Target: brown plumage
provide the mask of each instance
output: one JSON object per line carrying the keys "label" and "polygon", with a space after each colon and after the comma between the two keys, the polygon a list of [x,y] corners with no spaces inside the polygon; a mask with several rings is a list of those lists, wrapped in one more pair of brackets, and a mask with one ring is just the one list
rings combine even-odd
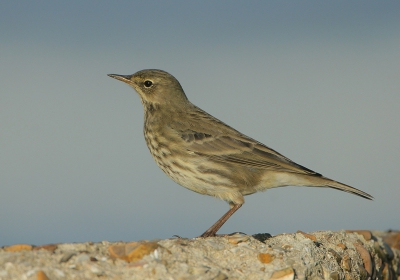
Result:
{"label": "brown plumage", "polygon": [[132,75],[123,75],[109,74],[109,76],[124,82],[133,87],[138,93],[144,108],[144,133],[146,142],[151,154],[160,168],[173,180],[180,185],[198,193],[214,196],[226,201],[230,204],[231,209],[205,232],[200,236],[205,237],[213,236],[232,214],[240,208],[244,202],[243,196],[275,187],[294,186],[328,187],[348,192],[369,199],[373,199],[371,195],[350,186],[337,182],[298,164],[272,149],[232,128],[194,105],[188,100],[179,82],[170,74],[161,70],[150,69],[140,71]]}

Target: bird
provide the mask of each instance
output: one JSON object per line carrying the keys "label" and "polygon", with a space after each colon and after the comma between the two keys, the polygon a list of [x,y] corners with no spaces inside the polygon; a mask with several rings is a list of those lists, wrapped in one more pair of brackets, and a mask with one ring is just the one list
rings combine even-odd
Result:
{"label": "bird", "polygon": [[353,187],[328,178],[314,171],[294,162],[285,156],[254,139],[245,135],[204,111],[190,102],[178,80],[166,71],[155,69],[145,69],[130,75],[108,74],[108,76],[123,82],[132,87],[138,94],[144,109],[144,137],[149,150],[156,163],[165,174],[178,184],[200,194],[212,196],[225,201],[229,204],[230,208],[224,215],[200,236],[204,238],[217,236],[217,232],[222,226],[244,203],[244,196],[252,194],[272,188],[290,186],[327,187],[347,192],[370,200],[374,199],[371,195]]}

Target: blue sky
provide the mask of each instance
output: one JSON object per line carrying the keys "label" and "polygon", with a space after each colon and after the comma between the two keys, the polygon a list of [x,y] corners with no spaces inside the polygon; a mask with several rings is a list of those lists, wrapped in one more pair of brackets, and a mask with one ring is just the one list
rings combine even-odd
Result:
{"label": "blue sky", "polygon": [[67,1],[8,1],[0,4],[0,86],[0,225],[0,246],[16,243],[42,244],[55,242],[108,241],[168,238],[176,234],[185,237],[197,237],[229,209],[225,202],[191,192],[175,184],[160,171],[149,154],[142,135],[143,111],[137,94],[127,86],[108,77],[108,73],[130,74],[145,68],[158,68],[168,71],[180,81],[188,97],[193,103],[242,132],[273,148],[298,163],[332,178],[368,192],[376,198],[373,202],[335,190],[293,187],[273,189],[246,197],[246,203],[219,232],[272,233],[321,230],[360,229],[384,230],[400,226],[392,216],[400,212],[400,190],[397,178],[400,154],[398,147],[400,139],[400,57],[398,53],[400,42],[400,3],[396,1],[249,1],[241,3],[206,1],[197,2],[179,1]]}

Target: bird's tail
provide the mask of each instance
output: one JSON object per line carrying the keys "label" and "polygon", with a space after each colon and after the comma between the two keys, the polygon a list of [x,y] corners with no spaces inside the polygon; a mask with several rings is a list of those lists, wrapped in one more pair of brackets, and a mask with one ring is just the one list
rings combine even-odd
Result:
{"label": "bird's tail", "polygon": [[[318,187],[327,187],[343,191],[357,195],[366,199],[372,200],[373,198],[371,195],[358,189],[323,176],[319,174],[315,174],[311,175],[307,174],[294,174],[287,172],[275,172],[273,173],[267,173],[264,178],[262,178],[259,186],[255,191],[260,191],[265,190],[271,188],[287,186],[295,186]],[[250,192],[246,194],[254,193],[255,192]]]}
{"label": "bird's tail", "polygon": [[331,179],[322,176],[320,177],[315,177],[313,176],[309,178],[309,181],[313,184],[309,186],[322,187],[327,187],[343,191],[357,195],[366,199],[373,200],[373,196],[356,188],[350,186]]}

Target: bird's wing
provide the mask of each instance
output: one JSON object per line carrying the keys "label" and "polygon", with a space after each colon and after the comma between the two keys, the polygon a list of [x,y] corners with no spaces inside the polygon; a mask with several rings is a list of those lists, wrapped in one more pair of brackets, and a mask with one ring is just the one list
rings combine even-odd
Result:
{"label": "bird's wing", "polygon": [[187,125],[184,125],[180,122],[179,126],[172,125],[176,133],[187,143],[186,147],[189,152],[204,156],[216,161],[240,165],[255,168],[312,175],[317,176],[321,175],[296,163],[270,148],[259,142],[237,131],[211,116],[204,112],[203,117],[207,118],[207,125],[199,125],[198,121],[193,121]]}

